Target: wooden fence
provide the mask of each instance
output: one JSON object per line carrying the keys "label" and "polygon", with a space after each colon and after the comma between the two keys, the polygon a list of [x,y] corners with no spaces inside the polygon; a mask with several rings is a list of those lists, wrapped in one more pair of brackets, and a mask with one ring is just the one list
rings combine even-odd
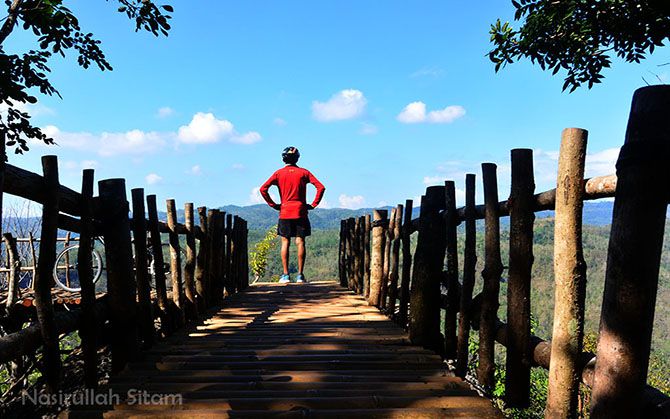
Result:
{"label": "wooden fence", "polygon": [[[0,165],[0,184],[3,192],[42,204],[42,223],[33,281],[34,312],[17,303],[20,264],[14,262],[16,240],[8,234],[4,236],[10,258],[8,297],[0,321],[8,334],[0,337],[0,363],[20,364],[21,357],[34,354],[41,348],[42,358],[40,368],[48,391],[57,392],[62,374],[59,337],[78,330],[82,343],[85,385],[89,388],[97,387],[97,348],[110,345],[112,361],[112,374],[121,371],[128,362],[137,358],[141,350],[150,348],[159,336],[168,336],[185,324],[200,319],[224,298],[248,286],[247,239],[247,225],[244,219],[215,209],[197,208],[197,225],[193,203],[186,203],[184,208],[185,224],[178,224],[175,200],[169,199],[166,204],[167,223],[159,221],[156,195],[146,195],[141,188],[131,190],[132,218],[124,179],[109,179],[98,182],[99,196],[93,196],[94,172],[89,169],[83,171],[81,194],[59,184],[56,156],[43,156],[43,176],[6,164]],[[59,229],[78,234],[79,247],[77,268],[81,287],[81,305],[66,311],[56,311],[52,302],[53,270],[56,254],[57,233]],[[92,241],[97,236],[103,237],[105,245],[106,293],[97,298],[92,280]],[[170,278],[165,278],[162,233],[168,233],[170,247]],[[14,382],[9,391],[20,390],[28,371],[13,367]],[[149,274],[148,257],[150,251],[154,257],[154,275]],[[182,265],[180,236],[185,237],[185,260]],[[156,330],[153,322],[159,318],[160,329]],[[0,143],[5,144],[1,132]]]}
{"label": "wooden fence", "polygon": [[[565,129],[562,135],[556,189],[535,194],[532,149],[516,149],[511,151],[511,189],[509,199],[499,202],[495,163],[482,163],[484,205],[475,205],[475,174],[466,175],[465,206],[456,209],[454,181],[446,181],[444,186],[429,186],[422,197],[419,218],[412,220],[412,199],[390,211],[376,210],[370,215],[341,222],[339,262],[341,285],[365,295],[371,305],[377,306],[408,330],[412,342],[434,350],[455,362],[455,374],[464,378],[468,368],[468,346],[471,327],[479,332],[477,381],[488,392],[494,387],[495,341],[506,347],[505,403],[511,407],[527,407],[530,399],[530,372],[533,365],[550,369],[546,418],[576,417],[579,382],[592,387],[591,417],[670,417],[670,399],[646,383],[661,252],[668,200],[670,140],[670,85],[639,89],[634,95],[626,138],[617,163],[617,174],[584,180],[587,132],[581,129]],[[586,269],[582,253],[582,201],[615,196],[597,354],[583,352]],[[554,261],[555,283],[555,306],[552,341],[546,341],[531,334],[530,292],[533,257],[533,228],[536,211],[555,209]],[[509,245],[507,307],[507,324],[498,320],[499,286],[504,268],[500,250],[500,217],[509,216]],[[472,298],[476,277],[476,219],[485,222],[483,292]],[[462,273],[460,282],[456,226],[465,222],[465,240]],[[410,237],[417,231],[415,254],[411,254]]]}

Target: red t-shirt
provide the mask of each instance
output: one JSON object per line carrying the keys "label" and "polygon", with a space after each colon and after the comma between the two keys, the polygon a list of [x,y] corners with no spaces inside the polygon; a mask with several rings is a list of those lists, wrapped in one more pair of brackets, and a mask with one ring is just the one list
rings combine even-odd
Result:
{"label": "red t-shirt", "polygon": [[270,207],[276,208],[279,205],[273,201],[268,192],[271,185],[277,185],[280,194],[281,204],[279,219],[296,219],[306,217],[308,211],[306,201],[306,185],[311,182],[316,188],[316,195],[311,205],[312,207],[316,207],[320,202],[326,189],[313,174],[307,170],[294,165],[288,165],[276,171],[260,188],[260,193]]}

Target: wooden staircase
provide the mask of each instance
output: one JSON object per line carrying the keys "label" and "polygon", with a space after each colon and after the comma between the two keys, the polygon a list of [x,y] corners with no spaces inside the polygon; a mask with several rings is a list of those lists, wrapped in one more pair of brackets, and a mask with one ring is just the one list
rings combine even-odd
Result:
{"label": "wooden staircase", "polygon": [[480,396],[464,382],[451,374],[439,356],[430,351],[411,345],[405,332],[359,296],[330,282],[317,282],[309,284],[255,285],[225,300],[223,307],[212,317],[143,353],[143,360],[131,364],[96,393],[112,392],[120,395],[120,402],[113,405],[75,406],[61,416],[72,418],[107,417],[177,417],[181,418],[262,417],[300,418],[337,417],[386,418],[502,417],[490,401]]}

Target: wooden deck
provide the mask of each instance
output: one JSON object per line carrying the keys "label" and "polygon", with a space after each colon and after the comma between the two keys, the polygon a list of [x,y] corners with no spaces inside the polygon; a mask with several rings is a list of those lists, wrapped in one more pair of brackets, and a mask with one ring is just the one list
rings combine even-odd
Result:
{"label": "wooden deck", "polygon": [[[113,406],[95,406],[77,407],[64,413],[63,417],[177,417],[181,418],[262,417],[303,418],[307,417],[424,418],[464,417],[502,417],[488,400],[479,396],[465,383],[451,374],[438,355],[409,343],[406,333],[358,296],[334,283],[321,282],[308,284],[256,285],[226,300],[224,306],[212,317],[144,353],[144,359],[128,366],[126,370],[112,379],[108,387],[99,389],[97,393],[113,392],[129,399]],[[149,397],[145,392],[164,396]]]}

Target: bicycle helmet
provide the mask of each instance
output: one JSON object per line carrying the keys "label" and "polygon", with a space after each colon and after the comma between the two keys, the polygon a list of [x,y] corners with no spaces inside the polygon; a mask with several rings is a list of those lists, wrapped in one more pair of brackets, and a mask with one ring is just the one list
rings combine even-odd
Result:
{"label": "bicycle helmet", "polygon": [[295,147],[289,146],[284,149],[282,153],[282,158],[283,162],[289,164],[293,164],[297,163],[298,159],[300,158],[300,154],[299,150]]}

